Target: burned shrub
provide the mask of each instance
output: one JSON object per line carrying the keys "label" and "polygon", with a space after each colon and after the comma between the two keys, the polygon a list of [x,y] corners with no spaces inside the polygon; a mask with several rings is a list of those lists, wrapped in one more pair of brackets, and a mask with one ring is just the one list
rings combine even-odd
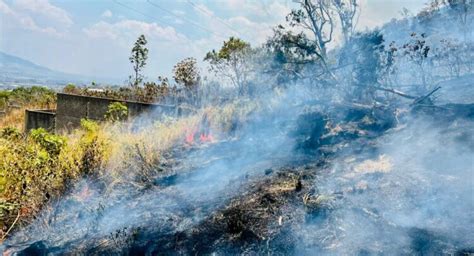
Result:
{"label": "burned shrub", "polygon": [[297,149],[298,150],[306,153],[310,153],[318,149],[321,144],[322,144],[321,137],[327,132],[326,128],[327,120],[326,116],[320,112],[309,112],[299,116],[296,123],[296,129],[290,133],[290,136],[294,137],[296,141]]}

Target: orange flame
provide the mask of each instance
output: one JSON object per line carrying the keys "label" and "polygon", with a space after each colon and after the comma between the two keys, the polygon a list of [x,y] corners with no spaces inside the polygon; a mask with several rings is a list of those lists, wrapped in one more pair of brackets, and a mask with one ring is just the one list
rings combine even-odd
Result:
{"label": "orange flame", "polygon": [[190,145],[194,144],[197,139],[199,138],[199,142],[204,143],[206,143],[214,141],[214,139],[210,132],[210,123],[207,114],[203,116],[203,117],[199,124],[194,126],[195,127],[186,129],[185,142]]}
{"label": "orange flame", "polygon": [[210,134],[203,134],[203,132],[200,136],[201,143],[202,142],[212,142],[214,139],[212,135]]}
{"label": "orange flame", "polygon": [[188,144],[192,144],[194,143],[194,139],[196,131],[196,129],[189,129],[185,132],[187,133],[185,137],[185,142]]}
{"label": "orange flame", "polygon": [[[186,131],[185,142],[190,145],[195,144],[195,139],[199,138],[198,142],[203,143],[209,143],[214,141],[214,138],[211,133],[201,132],[198,133],[196,128],[192,129],[189,129]],[[198,135],[200,137],[197,137],[197,133]]]}

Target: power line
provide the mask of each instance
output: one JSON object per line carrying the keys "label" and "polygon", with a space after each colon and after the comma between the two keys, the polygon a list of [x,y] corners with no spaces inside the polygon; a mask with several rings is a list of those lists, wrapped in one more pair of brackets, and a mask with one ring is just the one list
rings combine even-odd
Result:
{"label": "power line", "polygon": [[[167,25],[173,28],[174,28],[173,24],[172,24],[168,22],[158,18],[154,16],[149,15],[138,10],[134,8],[119,2],[117,0],[113,0],[113,2],[121,6],[133,11],[151,19],[156,20],[160,20],[161,22],[162,23]],[[184,40],[189,43],[193,43],[185,36],[184,35]]]}
{"label": "power line", "polygon": [[165,12],[180,19],[182,19],[195,26],[201,29],[209,32],[214,35],[222,38],[227,39],[227,36],[225,36],[218,34],[211,30],[188,18],[177,15],[171,11],[168,10],[154,3],[149,0],[147,0],[148,3]]}
{"label": "power line", "polygon": [[197,9],[199,11],[212,18],[214,18],[236,33],[238,35],[241,37],[242,37],[242,34],[231,26],[231,25],[226,22],[222,19],[214,15],[208,11],[197,5],[191,1],[189,0],[187,0],[187,3],[191,5]]}
{"label": "power line", "polygon": [[157,19],[164,23],[165,24],[170,26],[174,26],[172,24],[158,18],[144,13],[134,8],[119,2],[117,0],[113,0],[113,2],[126,8],[131,10],[144,16],[153,19]]}

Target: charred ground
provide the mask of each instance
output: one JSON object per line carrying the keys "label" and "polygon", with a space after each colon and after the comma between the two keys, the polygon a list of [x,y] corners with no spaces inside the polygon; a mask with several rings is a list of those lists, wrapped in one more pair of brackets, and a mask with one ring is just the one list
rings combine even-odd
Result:
{"label": "charred ground", "polygon": [[[302,246],[300,239],[304,239],[304,227],[311,225],[321,229],[337,225],[332,219],[339,208],[349,207],[363,215],[386,232],[399,235],[411,241],[403,251],[408,254],[445,253],[465,254],[473,250],[453,237],[425,228],[399,226],[382,217],[380,212],[354,202],[350,196],[377,193],[378,181],[386,175],[382,169],[366,174],[367,182],[348,184],[329,194],[319,190],[318,185],[334,175],[334,168],[342,159],[356,155],[358,164],[380,154],[379,141],[388,133],[394,133],[398,129],[408,129],[417,119],[430,119],[431,125],[452,133],[452,123],[471,122],[474,116],[474,106],[453,104],[438,107],[434,113],[432,108],[416,108],[398,117],[395,109],[381,109],[376,111],[345,106],[332,109],[306,112],[297,117],[296,124],[287,135],[296,141],[291,159],[280,159],[280,166],[264,158],[238,165],[240,174],[226,179],[226,189],[204,200],[185,197],[189,194],[172,191],[175,186],[213,165],[219,166],[216,162],[234,158],[242,153],[225,150],[233,147],[226,144],[242,143],[235,139],[219,141],[213,144],[174,149],[166,156],[175,163],[162,166],[163,170],[153,177],[142,190],[130,196],[133,200],[126,202],[125,208],[136,207],[139,214],[140,224],[127,226],[102,235],[91,230],[76,239],[67,241],[30,240],[8,246],[7,252],[16,251],[19,255],[42,254],[84,253],[97,255],[123,253],[132,254],[209,254],[213,253],[232,254],[262,253],[279,254],[311,254],[316,251],[329,253],[334,249],[331,244],[337,242],[337,234],[326,233],[327,237],[312,241],[310,246]],[[146,201],[149,195],[168,198],[180,204],[172,207],[172,213],[159,213],[163,205],[149,206]],[[178,168],[184,151],[198,159],[209,154],[216,156],[216,160],[210,160],[197,166]],[[472,136],[468,131],[471,125],[456,127],[456,139],[472,145]],[[386,245],[379,247],[359,247],[358,253],[376,253],[397,248]],[[80,214],[65,222],[82,222]],[[106,193],[106,185],[96,193]],[[15,238],[21,240],[23,236],[28,237],[28,232]],[[97,214],[94,218],[102,219],[102,214]],[[123,204],[121,198],[115,204]],[[57,217],[61,218],[61,212],[57,212]],[[134,209],[129,214],[136,214]]]}

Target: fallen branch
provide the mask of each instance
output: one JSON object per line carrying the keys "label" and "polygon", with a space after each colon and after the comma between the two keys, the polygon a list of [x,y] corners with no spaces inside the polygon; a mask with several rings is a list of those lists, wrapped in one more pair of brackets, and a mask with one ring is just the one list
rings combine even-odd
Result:
{"label": "fallen branch", "polygon": [[414,100],[418,98],[418,97],[410,95],[400,91],[393,89],[381,87],[373,87],[377,90],[379,90],[389,92],[400,96],[403,97],[410,99],[414,99]]}
{"label": "fallen branch", "polygon": [[6,232],[2,237],[0,241],[4,241],[4,240],[8,235],[15,225],[19,219],[21,211],[19,208],[17,216],[13,223],[12,224]]}
{"label": "fallen branch", "polygon": [[441,89],[441,86],[439,86],[437,87],[427,94],[423,96],[419,97],[416,99],[415,100],[411,105],[411,106],[421,103],[428,98],[433,94],[440,89]]}

